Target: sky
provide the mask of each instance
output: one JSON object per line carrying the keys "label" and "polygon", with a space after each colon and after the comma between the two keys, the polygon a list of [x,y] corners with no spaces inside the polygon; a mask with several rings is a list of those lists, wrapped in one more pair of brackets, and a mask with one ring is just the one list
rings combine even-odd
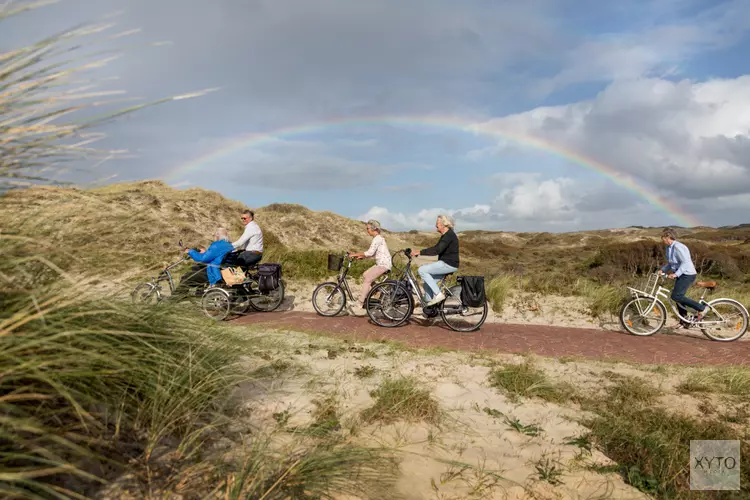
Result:
{"label": "sky", "polygon": [[624,3],[583,0],[464,1],[426,0],[65,0],[0,21],[0,51],[17,48],[79,24],[105,19],[116,24],[101,39],[102,48],[121,47],[120,58],[90,72],[103,89],[118,89],[145,100],[209,89],[208,95],[149,107],[103,127],[107,137],[97,147],[127,151],[127,155],[75,173],[74,180],[84,185],[158,178],[177,188],[203,187],[256,208],[272,203],[296,203],[362,220],[374,218],[389,230],[432,229],[438,213],[454,216],[457,231],[472,229],[555,232],[632,226],[730,225],[750,222],[750,4],[747,0],[632,0]]}

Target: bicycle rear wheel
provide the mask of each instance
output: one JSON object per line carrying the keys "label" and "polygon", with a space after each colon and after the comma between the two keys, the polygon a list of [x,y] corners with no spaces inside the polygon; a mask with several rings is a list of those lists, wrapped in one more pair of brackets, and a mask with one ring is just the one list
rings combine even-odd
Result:
{"label": "bicycle rear wheel", "polygon": [[407,321],[413,312],[414,306],[411,295],[407,289],[405,283],[388,281],[377,284],[373,287],[368,294],[366,300],[366,307],[367,313],[371,320],[381,327],[397,327]]}
{"label": "bicycle rear wheel", "polygon": [[253,293],[249,295],[250,306],[257,311],[262,312],[269,312],[273,311],[279,307],[283,301],[284,297],[284,281],[279,279],[278,287],[274,290],[267,292],[260,292],[257,283],[252,284],[252,288]]}
{"label": "bicycle rear wheel", "polygon": [[660,301],[656,301],[652,309],[653,298],[639,297],[626,302],[622,307],[619,316],[620,322],[623,328],[628,332],[634,335],[641,336],[649,336],[654,334],[660,330],[665,325],[667,317],[667,312],[665,307]]}
{"label": "bicycle rear wheel", "polygon": [[461,285],[456,285],[449,289],[450,292],[444,301],[440,304],[440,315],[444,322],[454,331],[469,332],[478,330],[485,323],[488,313],[488,305],[486,299],[481,307],[471,307],[463,305],[460,298],[461,294]]}
{"label": "bicycle rear wheel", "polygon": [[728,342],[736,340],[742,337],[746,332],[748,328],[748,311],[738,302],[732,299],[721,298],[713,300],[709,303],[711,308],[701,323],[697,323],[701,326],[702,333],[712,340],[724,342]]}

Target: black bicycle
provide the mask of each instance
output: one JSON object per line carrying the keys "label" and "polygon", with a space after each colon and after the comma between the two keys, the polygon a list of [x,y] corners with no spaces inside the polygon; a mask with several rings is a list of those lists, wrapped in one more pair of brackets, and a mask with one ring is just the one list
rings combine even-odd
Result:
{"label": "black bicycle", "polygon": [[[312,295],[312,299],[313,307],[319,315],[330,317],[335,316],[343,310],[348,300],[354,302],[355,300],[351,289],[348,283],[347,276],[354,260],[346,254],[342,255],[334,254],[328,254],[328,268],[329,270],[338,272],[338,277],[336,282],[331,281],[322,283],[315,288]],[[374,282],[376,283],[382,282],[391,272],[387,271]]]}
{"label": "black bicycle", "polygon": [[440,289],[446,297],[442,302],[433,306],[426,306],[428,301],[424,295],[411,268],[412,258],[410,248],[402,251],[408,260],[401,276],[397,279],[388,280],[374,286],[368,294],[365,302],[368,315],[373,322],[384,327],[396,327],[406,322],[413,313],[415,306],[413,295],[418,296],[424,315],[429,318],[435,317],[439,314],[444,322],[454,331],[468,332],[478,330],[486,320],[489,308],[485,298],[480,307],[471,307],[463,303],[461,296],[463,276],[458,276],[456,286],[447,287],[445,281],[455,273],[451,273],[443,277],[438,284]]}

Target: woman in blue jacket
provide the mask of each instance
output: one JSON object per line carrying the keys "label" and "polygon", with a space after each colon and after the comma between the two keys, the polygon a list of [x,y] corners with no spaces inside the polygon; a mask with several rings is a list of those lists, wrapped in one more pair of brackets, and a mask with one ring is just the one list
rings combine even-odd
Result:
{"label": "woman in blue jacket", "polygon": [[192,249],[186,249],[185,252],[195,261],[206,265],[197,270],[192,271],[183,275],[175,292],[175,296],[181,296],[187,294],[190,287],[206,285],[204,284],[214,285],[222,280],[220,266],[225,256],[234,249],[229,239],[229,235],[225,228],[218,228],[214,234],[215,240],[207,249],[199,251]]}

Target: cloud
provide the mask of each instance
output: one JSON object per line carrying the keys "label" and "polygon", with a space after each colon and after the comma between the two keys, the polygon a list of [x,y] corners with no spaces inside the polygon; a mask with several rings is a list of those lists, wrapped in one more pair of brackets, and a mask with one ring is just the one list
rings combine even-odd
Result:
{"label": "cloud", "polygon": [[[634,10],[641,10],[645,27],[641,29],[607,33],[589,38],[569,49],[562,57],[563,62],[559,71],[554,76],[535,82],[534,93],[539,96],[545,96],[556,90],[575,84],[590,82],[605,82],[638,79],[644,77],[664,77],[682,73],[685,61],[696,54],[728,47],[740,40],[749,31],[750,4],[743,0],[731,0],[714,4],[696,13],[688,12],[696,6],[689,6],[684,2],[657,2],[653,5],[645,6],[636,3],[622,15],[639,16]],[[653,20],[659,10],[666,20],[656,25]]]}
{"label": "cloud", "polygon": [[540,108],[486,122],[482,127],[497,128],[534,136],[592,158],[622,173],[632,175],[666,193],[671,197],[697,199],[743,193],[750,191],[750,114],[737,111],[750,108],[750,75],[733,79],[716,79],[703,82],[684,80],[675,82],[661,79],[643,79],[613,83],[592,99],[567,105]]}

